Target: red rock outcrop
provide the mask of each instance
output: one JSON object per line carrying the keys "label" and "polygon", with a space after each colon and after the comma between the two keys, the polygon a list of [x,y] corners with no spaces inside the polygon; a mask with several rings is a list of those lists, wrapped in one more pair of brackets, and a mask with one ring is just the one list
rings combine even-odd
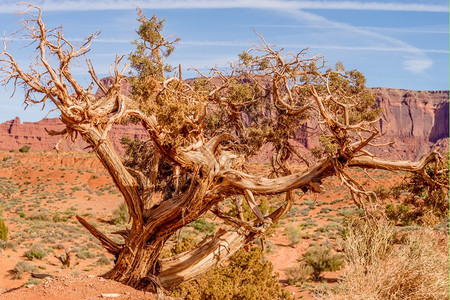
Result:
{"label": "red rock outcrop", "polygon": [[449,91],[418,91],[382,88],[374,88],[372,91],[376,98],[377,105],[383,109],[382,117],[379,122],[380,131],[384,134],[382,141],[395,141],[395,145],[389,147],[383,150],[371,149],[375,152],[382,151],[392,157],[399,159],[413,159],[417,158],[438,145],[444,150],[448,150],[449,126]]}
{"label": "red rock outcrop", "polygon": [[[60,138],[60,136],[52,136],[48,135],[45,129],[59,131],[65,128],[63,123],[57,118],[44,119],[38,122],[25,122],[23,124],[17,116],[16,119],[0,124],[0,150],[6,151],[18,149],[25,145],[31,146],[31,151],[35,151],[52,150]],[[135,138],[145,139],[149,137],[141,126],[131,124],[129,125],[115,125],[112,129],[109,135],[114,146],[119,152],[123,154],[124,150],[120,143],[120,139],[124,136]],[[73,144],[69,139],[59,147],[63,150],[76,151],[86,151],[88,144],[78,137]]]}
{"label": "red rock outcrop", "polygon": [[[376,98],[377,105],[383,109],[383,115],[379,122],[380,131],[384,134],[382,141],[395,141],[395,145],[379,148],[372,148],[371,151],[380,156],[395,159],[415,159],[431,149],[438,146],[444,151],[448,151],[449,125],[449,91],[417,91],[382,88],[375,88],[371,90]],[[44,119],[38,122],[21,122],[19,118],[0,124],[0,150],[8,151],[12,149],[16,150],[25,145],[31,145],[31,151],[51,150],[58,140],[58,136],[50,136],[46,133],[45,128],[49,130],[60,130],[65,127],[59,119]],[[124,136],[143,139],[148,137],[144,130],[138,125],[115,125],[110,133],[110,137],[114,146],[120,153],[124,151],[120,144],[120,139]],[[60,146],[65,150],[82,151],[88,145],[78,137],[74,144],[69,141]],[[269,157],[271,150],[266,147],[265,151]]]}

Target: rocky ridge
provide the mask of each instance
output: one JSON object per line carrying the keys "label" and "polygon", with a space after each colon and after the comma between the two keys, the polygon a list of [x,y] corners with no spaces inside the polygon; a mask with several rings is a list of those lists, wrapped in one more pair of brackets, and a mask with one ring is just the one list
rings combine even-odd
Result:
{"label": "rocky ridge", "polygon": [[[395,159],[414,159],[434,148],[439,147],[441,151],[448,151],[449,125],[449,91],[419,91],[385,88],[371,88],[375,96],[377,105],[383,109],[382,117],[379,122],[379,128],[383,135],[382,142],[396,141],[394,145],[380,148],[372,148],[371,151],[378,155]],[[45,129],[58,131],[63,129],[64,125],[58,118],[44,119],[38,122],[22,122],[17,118],[0,124],[0,151],[16,150],[25,145],[31,146],[31,151],[51,150],[61,137],[48,135]],[[149,137],[140,125],[115,125],[109,134],[113,144],[120,154],[124,152],[119,140],[124,136],[144,139]],[[61,145],[62,149],[72,151],[87,151],[85,142],[79,137],[73,142],[67,141]],[[264,152],[270,152],[270,149],[265,149]]]}

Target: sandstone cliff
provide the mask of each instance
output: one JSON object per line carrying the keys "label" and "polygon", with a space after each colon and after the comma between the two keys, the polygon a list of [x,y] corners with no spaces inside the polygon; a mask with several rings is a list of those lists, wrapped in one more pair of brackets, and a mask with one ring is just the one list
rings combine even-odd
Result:
{"label": "sandstone cliff", "polygon": [[[383,108],[383,115],[379,122],[379,128],[384,135],[382,141],[395,141],[395,145],[387,147],[370,149],[371,151],[383,157],[388,157],[394,159],[414,159],[435,147],[440,147],[440,151],[448,151],[449,125],[449,91],[417,91],[382,88],[371,89],[376,98],[377,105]],[[54,136],[50,136],[46,133],[45,128],[49,130],[60,130],[65,127],[59,119],[44,119],[36,123],[28,122],[21,123],[19,118],[0,124],[0,150],[8,151],[12,149],[16,150],[25,145],[31,145],[31,151],[51,150],[59,138]],[[118,151],[124,153],[119,140],[124,136],[143,139],[147,137],[145,132],[139,125],[116,125],[110,133],[111,140]],[[75,143],[67,142],[60,146],[63,150],[82,151],[87,145],[79,136]],[[270,155],[271,149],[262,149],[266,156]]]}
{"label": "sandstone cliff", "polygon": [[[21,123],[20,119],[16,117],[16,119],[0,124],[0,150],[7,151],[12,150],[16,150],[25,145],[30,145],[32,151],[52,150],[60,138],[59,136],[52,136],[48,135],[45,129],[59,131],[65,128],[63,124],[58,118],[44,119],[38,122],[27,122]],[[131,124],[126,126],[122,125],[115,125],[109,135],[114,146],[121,153],[125,152],[120,143],[120,139],[124,136],[135,138],[145,139],[149,137],[141,126]],[[60,149],[67,151],[87,151],[90,149],[84,149],[89,145],[78,136],[74,143],[71,142],[69,137],[65,143],[61,144]]]}
{"label": "sandstone cliff", "polygon": [[[418,91],[394,89],[382,88],[374,88],[372,91],[376,98],[377,105],[383,109],[382,117],[379,122],[380,131],[384,134],[382,141],[395,141],[395,145],[389,147],[382,151],[393,158],[401,159],[414,159],[419,157],[433,148],[439,146],[442,151],[448,151],[449,125],[449,91]],[[379,152],[377,150],[371,149],[375,152]]]}

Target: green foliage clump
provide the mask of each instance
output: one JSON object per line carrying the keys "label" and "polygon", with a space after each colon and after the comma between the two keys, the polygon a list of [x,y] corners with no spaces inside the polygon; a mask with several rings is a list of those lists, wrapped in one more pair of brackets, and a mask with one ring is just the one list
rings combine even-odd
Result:
{"label": "green foliage clump", "polygon": [[128,210],[128,208],[125,202],[122,202],[116,210],[114,210],[112,218],[112,222],[115,224],[123,224],[128,222],[130,218]]}
{"label": "green foliage clump", "polygon": [[209,222],[204,218],[200,218],[190,223],[192,224],[189,224],[195,229],[201,232],[209,234],[215,232],[215,223],[213,222]]}
{"label": "green foliage clump", "polygon": [[273,267],[271,263],[264,258],[260,248],[255,247],[248,252],[242,249],[238,250],[230,259],[228,264],[210,270],[205,274],[194,281],[185,282],[172,290],[172,296],[190,300],[203,299],[221,299],[225,300],[238,299],[271,300],[276,299],[291,299],[290,295],[280,287],[277,274],[273,275]]}
{"label": "green foliage clump", "polygon": [[320,281],[322,272],[327,271],[335,271],[339,270],[342,266],[344,262],[342,255],[332,253],[330,246],[324,245],[310,247],[303,255],[303,259],[302,260],[306,265],[311,267],[313,271],[312,276],[313,280]]}
{"label": "green foliage clump", "polygon": [[8,239],[8,228],[5,224],[3,220],[3,219],[0,218],[0,240],[7,241]]}
{"label": "green foliage clump", "polygon": [[33,245],[31,249],[25,252],[24,255],[28,260],[32,260],[36,258],[36,259],[40,259],[44,258],[47,254],[47,250],[40,244],[35,244],[37,245]]}
{"label": "green foliage clump", "polygon": [[19,152],[24,153],[28,153],[30,151],[31,147],[32,146],[26,145],[22,147],[19,149]]}
{"label": "green foliage clump", "polygon": [[[399,212],[401,219],[405,219],[410,223],[414,222],[420,225],[435,225],[444,220],[448,220],[449,206],[449,167],[448,154],[444,156],[443,165],[436,165],[436,162],[430,163],[425,169],[425,174],[414,173],[407,175],[404,181],[393,188],[397,197],[401,192],[406,193],[406,196],[402,203],[405,207],[409,207],[408,211],[402,208]],[[430,181],[435,182],[430,185]]]}
{"label": "green foliage clump", "polygon": [[84,248],[85,249],[78,250],[76,256],[80,259],[94,258],[95,257],[95,253],[94,253],[88,249]]}
{"label": "green foliage clump", "polygon": [[171,144],[176,146],[183,145],[186,141],[184,140],[199,122],[205,110],[204,101],[209,93],[199,93],[194,89],[186,89],[185,85],[180,78],[163,83],[166,78],[166,73],[172,73],[174,68],[165,62],[175,49],[174,45],[181,39],[177,38],[173,39],[166,38],[162,35],[165,19],[159,19],[155,16],[149,19],[139,10],[139,19],[140,25],[138,31],[139,38],[133,43],[136,48],[128,57],[133,71],[130,81],[132,88],[132,98],[137,104],[143,113],[155,116],[159,124],[163,125],[168,134],[162,141],[166,144]]}
{"label": "green foliage clump", "polygon": [[175,255],[187,251],[192,248],[196,245],[196,239],[190,236],[186,237],[183,237],[170,248],[170,251],[171,255]]}

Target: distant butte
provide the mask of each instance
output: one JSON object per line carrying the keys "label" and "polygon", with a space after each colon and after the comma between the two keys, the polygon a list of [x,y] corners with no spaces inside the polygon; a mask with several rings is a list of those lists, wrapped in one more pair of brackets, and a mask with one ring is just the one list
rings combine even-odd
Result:
{"label": "distant butte", "polygon": [[[372,152],[382,157],[389,157],[393,159],[415,159],[431,149],[438,146],[441,152],[448,151],[449,135],[449,91],[418,91],[384,88],[371,88],[375,96],[377,105],[383,109],[382,117],[378,126],[383,134],[382,142],[395,141],[395,145],[371,149]],[[16,150],[25,145],[30,145],[32,151],[52,150],[59,138],[58,136],[49,136],[45,130],[61,130],[65,127],[58,118],[44,119],[38,122],[22,122],[17,118],[0,124],[0,151]],[[123,136],[144,139],[149,137],[140,125],[115,125],[109,135],[113,144],[119,153],[123,154],[124,150],[120,144],[120,140]],[[60,147],[65,151],[89,151],[84,149],[87,145],[79,136],[74,143],[69,140]],[[263,156],[270,155],[270,149],[265,149]],[[315,141],[308,141],[307,146],[313,145]]]}

